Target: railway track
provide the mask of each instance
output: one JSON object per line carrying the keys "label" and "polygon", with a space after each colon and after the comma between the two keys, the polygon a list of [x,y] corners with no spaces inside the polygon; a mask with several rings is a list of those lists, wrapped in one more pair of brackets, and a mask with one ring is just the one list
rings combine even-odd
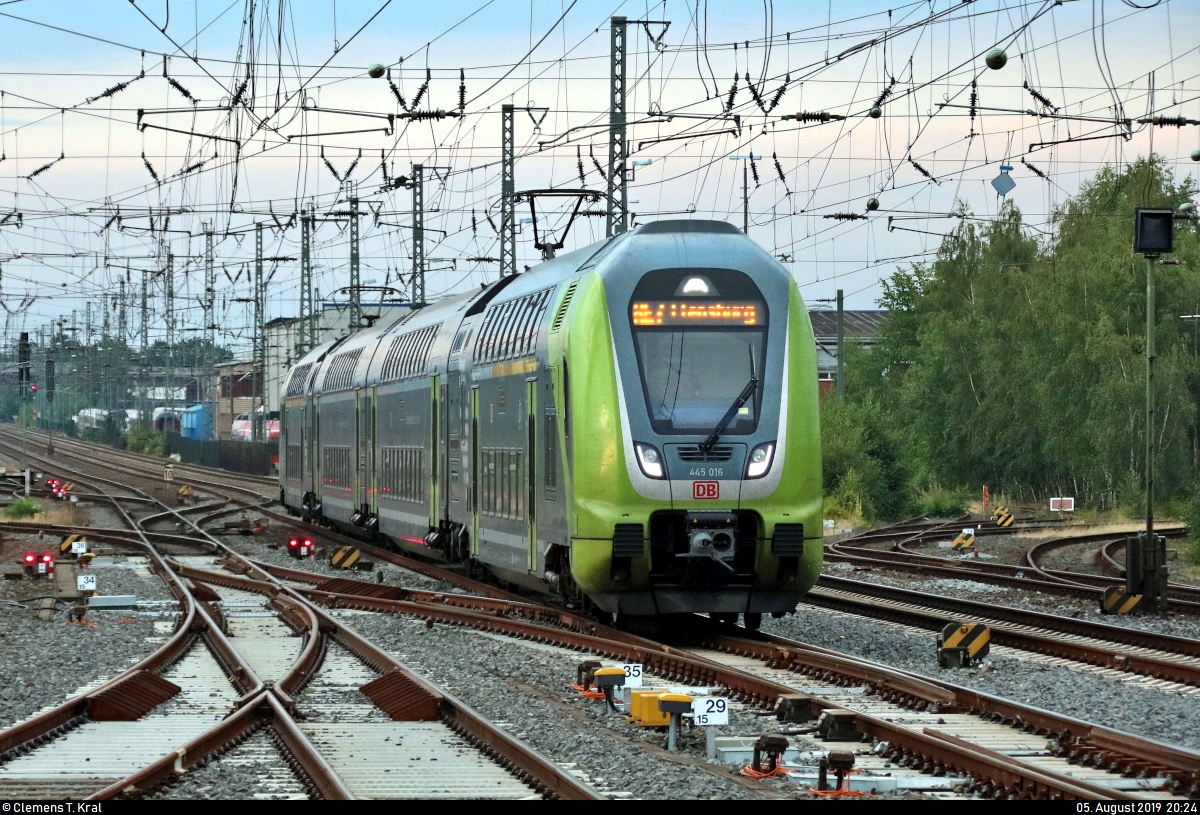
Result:
{"label": "railway track", "polygon": [[[396,596],[380,596],[395,588],[342,578],[333,585],[323,576],[261,564],[239,557],[226,557],[217,573],[178,564],[179,572],[195,582],[250,590],[274,583],[277,592],[301,597],[319,606],[413,616],[521,638],[529,638],[615,659],[643,662],[648,671],[670,681],[721,686],[747,705],[769,708],[785,694],[805,693],[813,716],[829,710],[852,712],[857,738],[871,741],[880,756],[920,767],[930,773],[964,773],[966,789],[1001,796],[1086,798],[1179,796],[1200,792],[1200,754],[1114,731],[820,649],[769,637],[756,640],[728,634],[708,634],[701,644],[677,647],[610,629],[580,615],[538,605],[440,568],[424,564],[424,573],[451,581],[480,594],[423,596],[404,589]],[[868,694],[834,692],[832,688],[870,688]],[[412,560],[387,552],[407,568]],[[797,680],[796,675],[816,676],[816,682]],[[1079,761],[1093,768],[1083,773]]]}
{"label": "railway track", "polygon": [[[998,564],[972,559],[951,560],[919,553],[916,547],[945,539],[965,523],[976,523],[977,534],[1008,535],[1031,531],[1044,531],[1050,524],[1032,526],[1025,524],[1004,529],[987,527],[979,520],[972,521],[964,517],[947,522],[913,519],[826,545],[826,560],[859,566],[917,572],[923,575],[975,581],[1088,599],[1098,602],[1105,588],[1116,584],[1115,579],[1081,572],[1042,568],[1041,561],[1048,553],[1064,547],[1103,544],[1098,556],[1106,570],[1119,577],[1123,576],[1123,567],[1111,554],[1123,546],[1125,534],[1104,533],[1065,536],[1038,542],[1027,550],[1020,565]],[[1200,614],[1200,587],[1176,583],[1168,583],[1169,609],[1180,612]],[[1185,527],[1166,527],[1158,531],[1168,537],[1179,537],[1186,533]],[[889,545],[889,550],[873,548],[879,544]]]}
{"label": "railway track", "polygon": [[[257,581],[230,575],[220,579],[222,596],[197,581],[183,582],[174,569],[187,570],[186,563],[170,565],[133,521],[122,543],[142,546],[185,610],[174,637],[151,657],[97,689],[0,733],[0,795],[7,797],[86,797],[100,799],[139,794],[179,775],[243,739],[266,723],[311,795],[327,798],[380,797],[465,797],[520,798],[543,794],[592,799],[598,794],[519,741],[502,732],[453,697],[405,668],[263,571],[245,564]],[[396,772],[397,752],[364,762],[381,741],[443,759],[435,772]],[[219,540],[202,538],[195,543],[238,560]],[[369,673],[366,695],[351,696],[348,684]],[[298,704],[296,694],[315,681],[314,692]],[[340,710],[335,699],[353,699],[352,709]],[[329,651],[335,652],[329,671],[320,668]],[[133,740],[134,750],[111,750]],[[80,483],[99,479],[76,472]],[[174,535],[173,543],[184,544],[190,537]],[[359,663],[357,671],[347,668],[347,659]],[[298,725],[295,713],[309,717]],[[80,759],[63,767],[63,759]]]}

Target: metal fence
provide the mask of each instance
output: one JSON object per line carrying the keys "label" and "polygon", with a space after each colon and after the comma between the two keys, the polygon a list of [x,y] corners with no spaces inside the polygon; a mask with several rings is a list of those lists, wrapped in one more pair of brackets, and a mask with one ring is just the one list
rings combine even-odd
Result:
{"label": "metal fence", "polygon": [[262,443],[227,440],[211,440],[189,439],[175,433],[167,433],[165,437],[164,456],[178,454],[183,462],[248,474],[270,476],[275,474],[278,461],[279,447],[278,440]]}

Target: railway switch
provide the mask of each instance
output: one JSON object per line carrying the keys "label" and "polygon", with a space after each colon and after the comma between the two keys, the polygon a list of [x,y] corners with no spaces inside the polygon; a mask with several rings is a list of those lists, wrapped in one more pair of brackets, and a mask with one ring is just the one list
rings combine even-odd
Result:
{"label": "railway switch", "polygon": [[683,714],[692,712],[693,699],[688,694],[667,692],[659,694],[657,704],[659,711],[663,714],[669,716],[668,739],[668,750],[674,752],[677,748],[678,736]]}
{"label": "railway switch", "polygon": [[950,623],[937,637],[938,665],[943,668],[963,668],[970,667],[987,656],[990,650],[990,629],[982,623],[967,622],[969,623]]}
{"label": "railway switch", "polygon": [[306,538],[302,539],[298,538],[291,538],[288,542],[288,553],[293,557],[298,559],[311,557],[313,553],[313,540]]}
{"label": "railway switch", "polygon": [[754,772],[758,774],[772,775],[777,771],[783,756],[789,746],[788,740],[781,736],[761,736],[755,742],[751,767]]}
{"label": "railway switch", "polygon": [[606,704],[609,709],[615,712],[616,708],[613,695],[615,687],[623,687],[625,683],[625,674],[623,669],[618,667],[596,668],[593,675],[595,686],[603,692]]}

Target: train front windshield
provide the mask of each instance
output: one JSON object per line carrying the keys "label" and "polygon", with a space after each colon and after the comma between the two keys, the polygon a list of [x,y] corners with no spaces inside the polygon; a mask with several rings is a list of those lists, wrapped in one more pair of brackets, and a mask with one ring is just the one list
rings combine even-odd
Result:
{"label": "train front windshield", "polygon": [[[766,337],[767,311],[759,291],[745,274],[729,270],[666,270],[648,273],[636,288],[630,307],[630,316],[647,410],[654,430],[661,435],[706,434],[714,429],[754,376],[762,379]],[[762,396],[762,387],[742,406],[722,434],[749,434],[756,428]]]}

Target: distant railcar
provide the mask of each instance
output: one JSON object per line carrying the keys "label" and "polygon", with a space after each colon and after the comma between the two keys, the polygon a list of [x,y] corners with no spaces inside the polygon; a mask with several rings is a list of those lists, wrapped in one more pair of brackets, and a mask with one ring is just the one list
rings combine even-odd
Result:
{"label": "distant railcar", "polygon": [[314,349],[293,367],[284,385],[280,463],[282,500],[294,514],[410,550],[485,568],[502,579],[616,615],[706,612],[727,618],[742,613],[753,628],[765,613],[788,613],[817,579],[822,558],[822,496],[815,345],[807,312],[793,278],[778,262],[730,224],[709,221],[659,221],[578,251]]}

